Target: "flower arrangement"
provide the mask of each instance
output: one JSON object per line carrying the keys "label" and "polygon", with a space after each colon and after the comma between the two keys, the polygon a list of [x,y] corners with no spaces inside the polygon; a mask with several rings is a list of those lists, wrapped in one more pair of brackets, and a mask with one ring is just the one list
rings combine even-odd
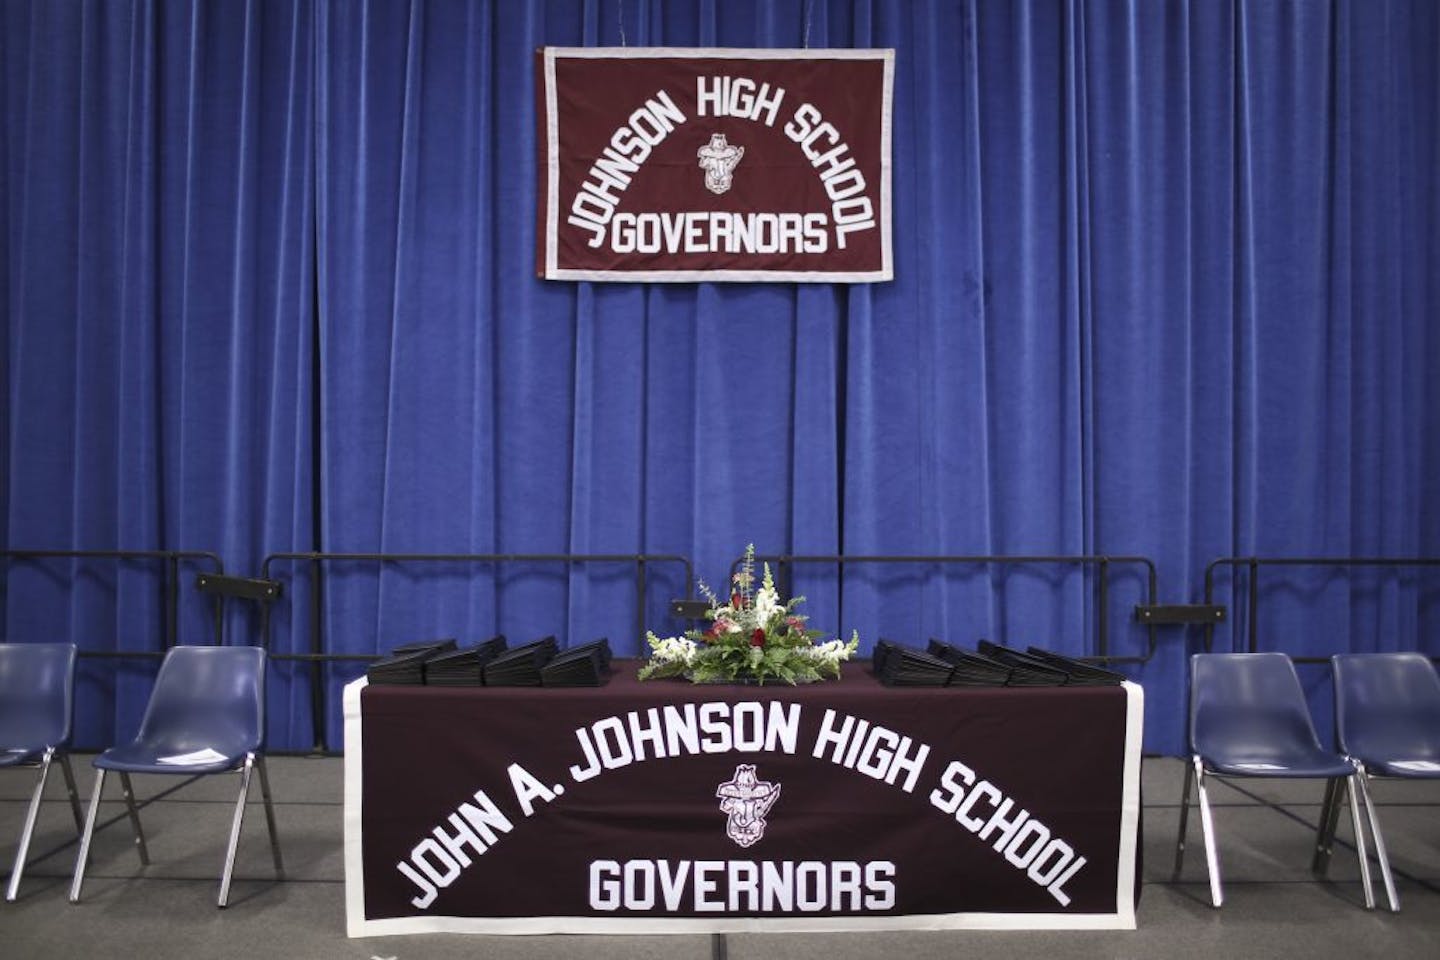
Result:
{"label": "flower arrangement", "polygon": [[766,563],[759,589],[755,590],[754,544],[748,546],[740,569],[735,575],[729,602],[724,604],[703,581],[699,588],[711,604],[705,615],[711,622],[708,629],[687,631],[683,637],[658,637],[650,631],[645,638],[653,653],[638,673],[641,680],[682,676],[696,683],[782,681],[794,685],[839,677],[841,661],[849,659],[860,645],[857,631],[848,642],[837,639],[821,644],[815,643],[825,632],[807,628],[807,617],[795,612],[803,597],[781,602]]}

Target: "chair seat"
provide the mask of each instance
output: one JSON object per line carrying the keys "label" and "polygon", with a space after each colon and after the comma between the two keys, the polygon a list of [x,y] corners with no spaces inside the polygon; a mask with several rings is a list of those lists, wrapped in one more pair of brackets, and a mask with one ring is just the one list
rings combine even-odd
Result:
{"label": "chair seat", "polygon": [[1224,776],[1295,778],[1322,778],[1347,777],[1355,773],[1354,766],[1342,757],[1321,750],[1297,752],[1283,756],[1268,755],[1251,757],[1233,756],[1221,759],[1202,757],[1206,770]]}
{"label": "chair seat", "polygon": [[7,767],[33,763],[39,760],[47,747],[41,746],[30,748],[25,747],[15,748],[0,748],[0,767]]}
{"label": "chair seat", "polygon": [[1384,759],[1376,758],[1360,758],[1370,774],[1376,776],[1415,779],[1440,779],[1440,758],[1432,757],[1393,757]]}
{"label": "chair seat", "polygon": [[172,743],[158,744],[138,740],[111,748],[94,758],[93,765],[100,769],[124,772],[184,775],[226,772],[243,765],[247,750],[236,753],[222,753],[210,747],[198,749]]}

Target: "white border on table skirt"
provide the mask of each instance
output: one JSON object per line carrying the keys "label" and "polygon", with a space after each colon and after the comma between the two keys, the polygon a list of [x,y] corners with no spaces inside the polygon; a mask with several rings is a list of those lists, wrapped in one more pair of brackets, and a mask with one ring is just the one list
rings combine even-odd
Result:
{"label": "white border on table skirt", "polygon": [[616,935],[797,932],[992,930],[1135,930],[1135,859],[1140,811],[1140,770],[1143,739],[1143,688],[1129,680],[1121,684],[1127,699],[1115,913],[1107,914],[1022,913],[967,913],[862,917],[716,918],[535,917],[515,918],[480,918],[433,916],[365,920],[361,819],[363,777],[360,692],[369,682],[363,676],[344,687],[344,827],[347,933],[350,938],[425,933],[457,933],[501,935],[606,934]]}

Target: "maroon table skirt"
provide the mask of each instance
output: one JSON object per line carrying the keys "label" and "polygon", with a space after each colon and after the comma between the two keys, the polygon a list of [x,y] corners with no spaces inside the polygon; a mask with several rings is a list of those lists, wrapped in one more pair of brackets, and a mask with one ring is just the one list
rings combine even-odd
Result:
{"label": "maroon table skirt", "polygon": [[682,681],[636,681],[637,662],[618,661],[607,686],[581,689],[399,687],[354,682],[345,691],[345,828],[348,931],[352,937],[425,932],[603,933],[1002,928],[1128,929],[1134,926],[1143,694],[1138,686],[1047,688],[886,688],[863,662],[846,664],[840,681],[804,686],[691,685]]}

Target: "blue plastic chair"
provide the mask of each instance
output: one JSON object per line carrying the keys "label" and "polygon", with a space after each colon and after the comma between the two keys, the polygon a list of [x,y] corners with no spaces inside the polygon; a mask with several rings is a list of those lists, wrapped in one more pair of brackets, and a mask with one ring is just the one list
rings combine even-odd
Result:
{"label": "blue plastic chair", "polygon": [[[1359,782],[1390,908],[1398,912],[1400,905],[1377,813],[1367,785],[1368,778],[1440,779],[1440,678],[1429,658],[1419,653],[1344,654],[1332,657],[1334,681],[1336,736],[1338,747],[1360,766],[1363,774]],[[1328,797],[1314,866],[1322,875],[1328,866],[1339,809],[1338,790]]]}
{"label": "blue plastic chair", "polygon": [[136,738],[129,743],[110,748],[92,761],[98,772],[82,835],[69,900],[78,903],[106,773],[118,772],[141,863],[150,863],[129,774],[201,775],[240,772],[241,782],[222,874],[218,906],[226,907],[252,770],[258,770],[276,874],[283,879],[283,868],[263,750],[265,723],[265,650],[255,647],[217,647],[185,646],[171,648],[163,661]]}
{"label": "blue plastic chair", "polygon": [[58,758],[64,775],[78,833],[82,827],[82,815],[68,752],[71,737],[76,646],[62,643],[0,643],[0,767],[38,766],[39,777],[24,820],[19,846],[6,889],[6,901],[16,900],[51,763]]}
{"label": "blue plastic chair", "polygon": [[1373,909],[1374,901],[1356,792],[1361,775],[1359,766],[1346,757],[1323,749],[1315,732],[1302,689],[1289,656],[1279,653],[1197,654],[1191,657],[1189,733],[1191,756],[1184,781],[1175,867],[1177,877],[1183,862],[1191,781],[1197,785],[1212,902],[1217,909],[1223,902],[1219,861],[1205,779],[1207,773],[1228,777],[1319,778],[1334,781],[1344,777],[1348,781],[1366,908]]}

